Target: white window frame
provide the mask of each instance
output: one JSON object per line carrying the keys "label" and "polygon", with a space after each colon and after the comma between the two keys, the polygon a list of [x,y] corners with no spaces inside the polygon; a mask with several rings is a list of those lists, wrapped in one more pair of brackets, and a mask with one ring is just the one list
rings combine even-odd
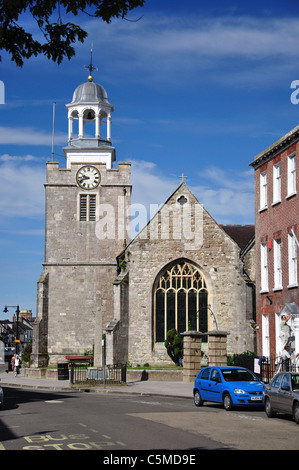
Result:
{"label": "white window frame", "polygon": [[281,202],[281,161],[273,166],[273,204],[275,204],[279,202]]}
{"label": "white window frame", "polygon": [[268,260],[267,243],[261,243],[261,261],[260,265],[261,275],[261,292],[268,292],[269,288],[268,287]]}
{"label": "white window frame", "polygon": [[288,156],[287,175],[287,197],[289,197],[295,194],[296,194],[296,154],[292,154]]}
{"label": "white window frame", "polygon": [[269,358],[270,356],[270,347],[269,328],[269,315],[267,314],[262,314],[262,355]]}
{"label": "white window frame", "polygon": [[263,210],[267,208],[267,171],[265,171],[260,174],[260,210]]}
{"label": "white window frame", "polygon": [[281,313],[279,312],[280,313],[275,313],[275,328],[276,346],[276,355],[281,354],[284,346],[282,343],[281,334]]}
{"label": "white window frame", "polygon": [[282,268],[281,247],[281,238],[276,238],[278,239],[274,239],[274,244],[273,242],[274,248],[274,289],[277,290],[282,289]]}
{"label": "white window frame", "polygon": [[296,237],[294,233],[291,231],[288,235],[288,263],[289,279],[289,283],[288,287],[293,287],[298,285],[298,274],[297,269],[298,261],[297,256],[298,250]]}

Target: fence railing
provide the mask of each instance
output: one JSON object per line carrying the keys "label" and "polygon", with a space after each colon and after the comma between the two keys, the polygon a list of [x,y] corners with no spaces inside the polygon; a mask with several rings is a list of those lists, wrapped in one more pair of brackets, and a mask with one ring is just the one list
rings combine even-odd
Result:
{"label": "fence railing", "polygon": [[276,357],[266,358],[261,361],[261,369],[260,367],[261,372],[260,374],[261,378],[265,383],[269,383],[270,381],[277,373],[282,371],[297,372],[299,371],[299,367],[298,360],[294,359],[282,359],[281,356],[274,356]]}
{"label": "fence railing", "polygon": [[88,385],[115,384],[119,384],[126,383],[126,372],[127,368],[126,364],[120,364],[108,365],[101,367],[88,367],[87,365],[78,363],[70,363],[70,380],[71,384]]}
{"label": "fence railing", "polygon": [[[251,370],[265,383],[269,383],[271,380],[278,372],[282,371],[299,372],[299,361],[295,359],[282,359],[280,355],[270,358],[264,357],[256,358],[258,357],[243,355],[233,355],[233,365],[245,367]],[[259,366],[259,372],[256,371],[255,365],[255,361],[257,361]]]}

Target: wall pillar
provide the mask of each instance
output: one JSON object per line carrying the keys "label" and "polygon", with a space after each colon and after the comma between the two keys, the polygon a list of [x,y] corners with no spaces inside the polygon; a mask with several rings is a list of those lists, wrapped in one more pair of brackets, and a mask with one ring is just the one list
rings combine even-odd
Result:
{"label": "wall pillar", "polygon": [[96,112],[95,117],[95,136],[96,138],[100,138],[100,112]]}
{"label": "wall pillar", "polygon": [[111,115],[110,113],[107,117],[107,140],[111,140]]}
{"label": "wall pillar", "polygon": [[71,141],[73,137],[73,116],[70,116],[69,118],[68,135],[68,141]]}
{"label": "wall pillar", "polygon": [[44,367],[48,365],[48,300],[49,274],[45,271],[39,278],[37,284],[37,298],[36,319],[33,325],[33,339],[31,359],[31,367]]}
{"label": "wall pillar", "polygon": [[208,350],[209,366],[227,366],[227,337],[228,333],[227,332],[215,330],[207,333],[208,337]]}
{"label": "wall pillar", "polygon": [[183,355],[183,382],[193,382],[201,367],[202,354],[201,347],[203,333],[195,331],[188,331],[181,334],[184,338]]}
{"label": "wall pillar", "polygon": [[79,122],[78,137],[79,139],[84,137],[84,126],[83,113],[81,113],[83,112],[79,113],[78,118],[79,116]]}

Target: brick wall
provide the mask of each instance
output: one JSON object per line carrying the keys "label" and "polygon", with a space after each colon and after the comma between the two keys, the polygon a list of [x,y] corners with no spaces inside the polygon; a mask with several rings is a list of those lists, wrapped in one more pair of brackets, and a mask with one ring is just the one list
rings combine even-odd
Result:
{"label": "brick wall", "polygon": [[[299,227],[299,199],[296,194],[291,197],[287,197],[287,166],[288,156],[296,151],[298,156],[299,143],[295,143],[289,146],[285,144],[280,151],[276,151],[273,156],[265,157],[265,163],[259,165],[255,171],[255,190],[256,200],[255,204],[256,234],[255,238],[256,246],[256,285],[257,323],[259,327],[257,336],[258,342],[258,353],[262,355],[262,314],[269,315],[270,351],[270,355],[274,355],[277,353],[276,348],[275,314],[280,312],[285,303],[295,302],[299,304],[299,296],[298,287],[288,288],[288,234],[292,227],[296,233],[298,239]],[[274,239],[281,238],[282,274],[282,289],[276,290],[274,286]],[[267,243],[268,267],[268,291],[261,294],[261,254],[260,247],[261,243]],[[273,168],[279,161],[281,164],[281,202],[273,204]],[[260,210],[260,174],[267,170],[267,195],[268,205],[266,210]],[[297,169],[297,191],[299,191],[299,173]],[[297,159],[297,167],[298,169],[298,157]]]}

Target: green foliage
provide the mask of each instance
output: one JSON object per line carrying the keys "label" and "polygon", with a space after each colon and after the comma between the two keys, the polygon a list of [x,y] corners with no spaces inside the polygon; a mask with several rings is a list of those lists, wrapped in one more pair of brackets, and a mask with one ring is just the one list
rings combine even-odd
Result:
{"label": "green foliage", "polygon": [[252,351],[246,350],[248,351],[243,352],[241,355],[245,356],[249,356],[256,357],[256,353]]}
{"label": "green foliage", "polygon": [[[105,23],[110,23],[113,18],[124,18],[131,9],[144,6],[145,0],[21,0],[1,0],[0,5],[0,50],[6,50],[18,67],[22,67],[25,59],[42,54],[60,64],[65,57],[69,59],[76,54],[73,45],[79,40],[82,44],[87,36],[87,32],[78,25],[68,21],[62,21],[66,16],[69,20],[80,13],[96,18],[101,18]],[[24,13],[31,15],[44,39],[43,43],[33,38],[32,31],[26,31],[18,22],[22,22]]]}
{"label": "green foliage", "polygon": [[167,352],[169,356],[176,365],[180,365],[179,360],[179,359],[183,357],[183,339],[176,329],[172,329],[167,332],[167,337],[164,343],[167,350]]}
{"label": "green foliage", "polygon": [[30,363],[30,359],[32,351],[32,344],[29,344],[23,349],[22,354],[22,362],[26,363]]}

